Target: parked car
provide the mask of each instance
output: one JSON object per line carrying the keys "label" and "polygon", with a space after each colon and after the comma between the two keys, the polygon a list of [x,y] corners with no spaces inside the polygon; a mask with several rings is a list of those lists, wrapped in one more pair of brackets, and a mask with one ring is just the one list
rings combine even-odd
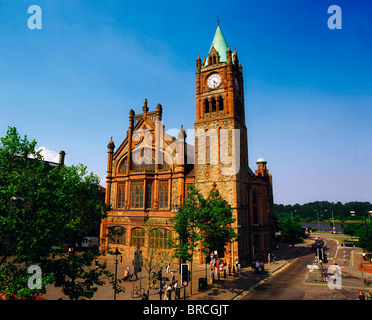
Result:
{"label": "parked car", "polygon": [[346,241],[341,244],[342,246],[351,247],[355,247],[356,245],[354,241]]}

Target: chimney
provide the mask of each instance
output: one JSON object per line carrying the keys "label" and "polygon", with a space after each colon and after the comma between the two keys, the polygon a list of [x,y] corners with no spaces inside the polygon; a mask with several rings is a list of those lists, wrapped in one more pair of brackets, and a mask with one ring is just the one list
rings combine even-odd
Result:
{"label": "chimney", "polygon": [[59,156],[59,164],[60,166],[64,165],[65,159],[65,155],[67,154],[63,151],[60,151]]}

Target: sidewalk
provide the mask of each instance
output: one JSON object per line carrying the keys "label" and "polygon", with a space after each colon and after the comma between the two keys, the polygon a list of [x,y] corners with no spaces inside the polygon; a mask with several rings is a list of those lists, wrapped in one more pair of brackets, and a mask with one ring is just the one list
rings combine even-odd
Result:
{"label": "sidewalk", "polygon": [[[236,299],[241,293],[268,277],[282,269],[290,262],[287,259],[298,256],[301,252],[303,244],[298,244],[293,247],[286,244],[281,244],[278,250],[273,251],[277,258],[275,263],[265,264],[265,274],[255,274],[250,265],[243,265],[240,274],[234,273],[231,269],[231,276],[227,271],[226,278],[222,276],[219,281],[216,278],[214,284],[209,284],[209,267],[207,271],[208,285],[206,290],[198,291],[199,283],[199,278],[205,278],[206,274],[206,265],[200,265],[194,264],[192,271],[192,295],[190,285],[186,289],[186,300],[229,300]],[[140,280],[121,282],[125,288],[125,292],[116,294],[116,300],[140,300],[141,298],[132,299],[131,294],[133,287],[140,286],[147,290],[147,275],[142,272]],[[112,285],[107,283],[101,286],[95,294],[92,300],[113,300],[114,294]],[[52,286],[47,286],[47,292],[43,297],[47,299],[54,300],[60,299],[67,300],[69,299],[61,293],[60,289]],[[132,259],[123,257],[122,261],[118,265],[118,279],[122,278],[126,267],[130,266],[132,270]],[[157,281],[157,287],[149,289],[149,300],[160,300],[159,293],[159,281]],[[112,256],[105,256],[99,258],[106,260],[108,268],[111,272],[115,273],[115,266]],[[174,273],[176,279],[180,284],[181,278],[178,269],[179,265],[171,265],[170,271]],[[165,267],[163,270],[163,277],[171,277],[171,273],[166,273]],[[180,293],[181,300],[184,300],[184,288],[182,287]],[[172,299],[174,299],[174,291],[172,291]]]}
{"label": "sidewalk", "polygon": [[364,251],[360,248],[354,247],[352,251],[352,255],[350,263],[350,266],[346,267],[342,267],[342,272],[353,277],[357,278],[361,281],[365,280],[365,283],[366,287],[372,288],[372,273],[361,272],[363,271],[358,269],[361,263],[365,263],[368,261],[363,260],[362,254],[363,252]]}

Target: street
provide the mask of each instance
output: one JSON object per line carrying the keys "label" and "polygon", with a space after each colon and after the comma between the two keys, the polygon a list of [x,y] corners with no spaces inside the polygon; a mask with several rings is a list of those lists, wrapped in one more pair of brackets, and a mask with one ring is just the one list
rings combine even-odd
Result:
{"label": "street", "polygon": [[[242,300],[355,300],[359,289],[366,291],[359,278],[343,273],[342,276],[341,289],[330,289],[327,282],[323,282],[320,277],[320,281],[311,281],[308,277],[308,270],[307,265],[313,264],[315,255],[315,251],[311,249],[310,244],[306,244],[302,249],[298,257],[292,257],[292,259],[288,259],[291,264],[279,273],[268,278],[259,285],[247,291]],[[352,263],[351,254],[353,248],[342,247],[334,240],[330,237],[326,237],[326,247],[325,251],[328,256],[328,264],[323,265],[327,267],[336,263],[341,267],[347,267]]]}

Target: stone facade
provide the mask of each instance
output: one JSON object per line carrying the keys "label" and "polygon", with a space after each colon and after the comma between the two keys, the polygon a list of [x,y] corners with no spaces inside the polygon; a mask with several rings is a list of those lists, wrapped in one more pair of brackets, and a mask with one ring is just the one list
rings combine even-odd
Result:
{"label": "stone facade", "polygon": [[[261,157],[257,162],[257,169],[254,173],[249,167],[247,130],[245,123],[244,88],[242,66],[238,59],[236,49],[232,54],[218,26],[208,57],[202,62],[199,56],[196,62],[196,98],[195,147],[185,143],[186,132],[181,128],[177,137],[171,137],[165,134],[162,122],[162,106],[158,104],[155,111],[149,112],[146,99],[141,114],[136,115],[132,109],[129,115],[129,126],[127,136],[116,151],[112,139],[108,145],[108,157],[106,195],[106,203],[111,205],[113,209],[102,223],[101,228],[102,239],[113,228],[120,227],[123,233],[111,243],[107,239],[102,241],[101,247],[115,246],[127,256],[131,256],[139,243],[145,252],[151,237],[151,230],[144,229],[144,222],[150,220],[164,231],[164,236],[175,236],[169,219],[173,216],[187,195],[187,186],[193,182],[205,197],[212,188],[217,188],[224,199],[231,205],[235,222],[231,227],[239,234],[239,240],[227,245],[225,259],[232,262],[236,259],[249,261],[256,258],[265,259],[270,248],[274,242],[274,232],[272,178],[266,167],[266,161]],[[205,259],[201,254],[196,256],[196,261],[203,263]],[[164,244],[160,249],[171,251]]]}

